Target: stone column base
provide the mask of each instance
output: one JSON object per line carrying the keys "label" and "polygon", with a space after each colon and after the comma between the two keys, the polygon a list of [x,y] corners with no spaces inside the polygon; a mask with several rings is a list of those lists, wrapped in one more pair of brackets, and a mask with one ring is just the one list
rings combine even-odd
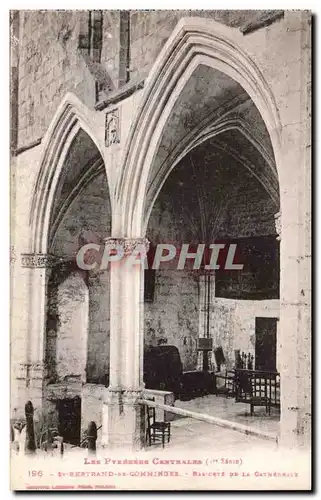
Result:
{"label": "stone column base", "polygon": [[144,445],[145,422],[144,417],[144,406],[137,404],[138,399],[142,398],[142,390],[126,390],[107,388],[103,405],[102,430],[102,446],[111,449],[125,449],[131,451],[136,451],[142,449]]}
{"label": "stone column base", "polygon": [[311,414],[303,408],[293,407],[283,407],[282,410],[285,418],[282,418],[280,425],[280,430],[281,430],[279,443],[282,448],[290,450],[311,450]]}

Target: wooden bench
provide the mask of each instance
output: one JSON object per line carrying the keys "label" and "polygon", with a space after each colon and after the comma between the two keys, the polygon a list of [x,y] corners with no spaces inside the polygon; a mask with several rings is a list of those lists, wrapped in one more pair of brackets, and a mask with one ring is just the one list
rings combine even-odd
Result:
{"label": "wooden bench", "polygon": [[280,407],[280,375],[276,372],[272,372],[255,370],[235,369],[235,401],[250,404],[250,410],[252,416],[255,406],[265,406],[267,412],[270,415],[271,406]]}

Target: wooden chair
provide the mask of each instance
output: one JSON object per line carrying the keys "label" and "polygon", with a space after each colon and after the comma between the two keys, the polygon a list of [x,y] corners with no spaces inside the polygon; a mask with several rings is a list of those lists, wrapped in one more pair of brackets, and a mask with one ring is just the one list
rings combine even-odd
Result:
{"label": "wooden chair", "polygon": [[[219,374],[215,375],[215,385],[216,389],[215,391],[216,395],[223,395],[226,397],[233,397],[235,394],[235,380],[234,371],[225,369],[225,374]],[[219,379],[223,380],[223,385],[219,387],[217,385],[217,380],[220,380]]]}
{"label": "wooden chair", "polygon": [[155,408],[150,407],[146,406],[147,416],[146,442],[150,447],[152,444],[156,444],[160,441],[162,444],[163,449],[165,445],[165,439],[169,444],[171,432],[170,427],[170,422],[166,422],[156,421],[156,415]]}
{"label": "wooden chair", "polygon": [[268,395],[267,386],[267,380],[262,373],[248,370],[237,369],[235,378],[236,396],[236,402],[241,402],[250,404],[250,412],[252,417],[255,406],[265,406],[267,412],[270,416],[271,400]]}

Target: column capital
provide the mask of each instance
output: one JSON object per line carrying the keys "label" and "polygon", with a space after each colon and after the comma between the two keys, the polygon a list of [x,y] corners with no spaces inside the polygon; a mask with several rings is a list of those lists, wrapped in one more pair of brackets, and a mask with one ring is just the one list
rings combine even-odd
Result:
{"label": "column capital", "polygon": [[281,210],[274,215],[275,227],[275,228],[277,235],[277,240],[279,241],[281,240],[282,224],[282,215]]}
{"label": "column capital", "polygon": [[44,368],[44,366],[43,362],[37,361],[35,362],[22,362],[18,363],[13,366],[13,369],[17,376],[22,374],[23,372],[24,374],[27,369],[31,374],[32,371],[32,374],[36,375],[43,372]]}
{"label": "column capital", "polygon": [[13,264],[16,262],[16,253],[15,248],[16,247],[12,246],[10,248],[10,263]]}
{"label": "column capital", "polygon": [[124,250],[124,255],[129,255],[133,253],[137,248],[143,246],[146,253],[148,252],[150,244],[149,240],[145,237],[131,238],[122,237],[118,238],[114,237],[109,237],[105,239],[105,247],[112,249],[116,247],[122,247]]}
{"label": "column capital", "polygon": [[56,255],[37,253],[22,253],[21,256],[21,263],[22,267],[31,268],[45,268],[52,267],[65,260],[61,257],[55,256]]}
{"label": "column capital", "polygon": [[36,379],[42,380],[43,379],[44,371],[44,363],[42,362],[32,362],[29,364],[30,376],[31,378]]}
{"label": "column capital", "polygon": [[114,387],[108,387],[105,394],[105,403],[110,404],[124,404],[131,405],[136,404],[137,400],[143,398],[143,388],[135,389],[126,389]]}

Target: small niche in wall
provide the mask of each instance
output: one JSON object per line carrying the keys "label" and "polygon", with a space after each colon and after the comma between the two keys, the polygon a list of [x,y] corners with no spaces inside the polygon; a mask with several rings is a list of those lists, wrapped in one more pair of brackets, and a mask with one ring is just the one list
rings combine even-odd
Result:
{"label": "small niche in wall", "polygon": [[149,303],[150,303],[154,302],[155,284],[155,279],[156,271],[153,269],[147,269],[145,270],[144,289],[144,302]]}

